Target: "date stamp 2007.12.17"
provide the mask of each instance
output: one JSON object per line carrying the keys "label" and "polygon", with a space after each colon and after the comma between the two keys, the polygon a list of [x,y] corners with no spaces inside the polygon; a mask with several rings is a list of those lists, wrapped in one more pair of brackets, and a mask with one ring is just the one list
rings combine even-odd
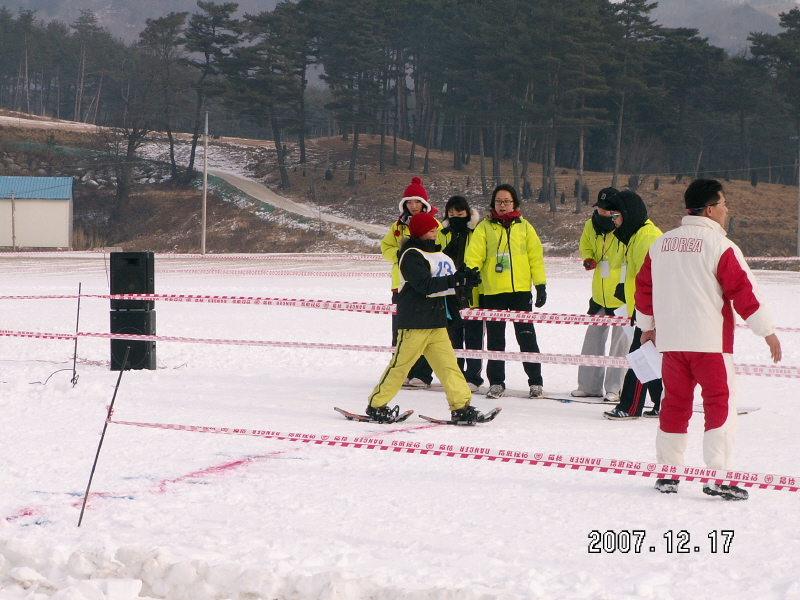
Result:
{"label": "date stamp 2007.12.17", "polygon": [[734,530],[712,530],[703,536],[699,536],[702,541],[692,541],[692,534],[685,530],[674,531],[669,530],[660,535],[647,537],[647,532],[643,530],[607,530],[603,532],[593,529],[588,535],[588,552],[598,554],[619,552],[624,554],[632,552],[637,553],[647,552],[652,553],[662,552],[669,554],[675,553],[682,554],[709,552],[713,554],[730,552],[734,534]]}

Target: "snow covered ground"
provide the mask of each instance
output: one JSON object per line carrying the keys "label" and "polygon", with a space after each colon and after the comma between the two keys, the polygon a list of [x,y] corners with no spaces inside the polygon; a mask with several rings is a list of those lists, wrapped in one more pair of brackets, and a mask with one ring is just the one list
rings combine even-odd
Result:
{"label": "snow covered ground", "polygon": [[[261,438],[109,425],[82,527],[77,527],[81,502],[118,373],[108,371],[109,340],[82,338],[78,345],[78,384],[71,385],[72,341],[1,337],[0,345],[0,599],[125,600],[140,597],[180,599],[593,599],[800,598],[800,495],[786,491],[752,490],[749,502],[727,503],[701,494],[701,484],[684,482],[677,496],[656,493],[650,478],[309,444]],[[403,424],[384,426],[347,422],[331,409],[334,405],[360,412],[390,354],[158,342],[158,370],[125,372],[116,401],[115,420],[380,438],[647,461],[654,461],[655,419],[615,422],[601,419],[602,406],[507,397],[498,402],[504,412],[492,423],[471,428],[432,426],[414,416]],[[215,294],[389,303],[389,278],[320,277],[208,274],[204,270],[264,271],[277,269],[387,272],[382,261],[201,259],[158,257],[156,264],[157,293]],[[158,335],[214,338],[387,345],[391,334],[389,316],[299,308],[158,302]],[[762,408],[740,418],[736,465],[743,470],[800,476],[798,382],[793,379],[739,376],[739,403]],[[103,255],[0,257],[3,295],[76,294],[106,294],[109,288]],[[2,330],[72,333],[75,328],[75,300],[2,300]],[[576,261],[548,260],[548,312],[584,313],[591,280]],[[800,327],[800,280],[795,272],[756,273],[782,327]],[[591,531],[646,531],[642,551],[589,553]],[[543,352],[579,353],[584,328],[572,325],[538,325]],[[445,397],[439,392],[401,391],[398,404],[432,416],[447,416]],[[736,363],[767,363],[767,345],[746,330],[737,331]],[[108,301],[83,298],[80,330],[108,332]],[[575,367],[544,365],[545,391],[565,392],[575,388]],[[686,463],[701,466],[702,417],[694,416]],[[800,365],[797,333],[783,333],[784,365]],[[734,531],[729,551],[712,553],[709,533]],[[508,387],[525,388],[521,364],[508,363]],[[676,552],[681,530],[691,536],[688,555]],[[489,408],[487,400],[476,396],[475,406]],[[509,327],[509,350],[516,349]]]}

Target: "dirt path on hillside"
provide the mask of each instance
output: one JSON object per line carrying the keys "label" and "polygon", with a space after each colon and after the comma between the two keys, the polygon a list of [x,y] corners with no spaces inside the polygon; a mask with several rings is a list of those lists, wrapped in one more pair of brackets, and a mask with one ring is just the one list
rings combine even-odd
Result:
{"label": "dirt path on hillside", "polygon": [[300,204],[280,196],[265,186],[253,180],[231,172],[217,169],[209,168],[209,173],[224,180],[245,193],[259,200],[281,209],[313,219],[321,218],[322,221],[340,224],[383,236],[388,231],[389,225],[383,226],[349,220],[322,212],[304,204]]}

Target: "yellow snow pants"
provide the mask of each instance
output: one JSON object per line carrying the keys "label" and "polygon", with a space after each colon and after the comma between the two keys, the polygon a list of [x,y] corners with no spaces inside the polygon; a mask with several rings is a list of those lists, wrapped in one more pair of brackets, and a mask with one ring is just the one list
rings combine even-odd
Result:
{"label": "yellow snow pants", "polygon": [[395,351],[391,360],[369,398],[369,405],[376,408],[386,405],[399,391],[411,368],[420,356],[424,355],[444,389],[450,409],[455,410],[462,408],[471,401],[472,394],[460,369],[446,328],[437,328],[433,329],[399,329]]}

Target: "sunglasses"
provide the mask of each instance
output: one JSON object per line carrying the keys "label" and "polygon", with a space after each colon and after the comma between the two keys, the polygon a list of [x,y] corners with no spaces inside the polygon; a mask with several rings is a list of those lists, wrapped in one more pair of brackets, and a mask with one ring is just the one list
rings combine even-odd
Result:
{"label": "sunglasses", "polygon": [[621,216],[621,213],[610,213],[609,217],[613,220]]}

